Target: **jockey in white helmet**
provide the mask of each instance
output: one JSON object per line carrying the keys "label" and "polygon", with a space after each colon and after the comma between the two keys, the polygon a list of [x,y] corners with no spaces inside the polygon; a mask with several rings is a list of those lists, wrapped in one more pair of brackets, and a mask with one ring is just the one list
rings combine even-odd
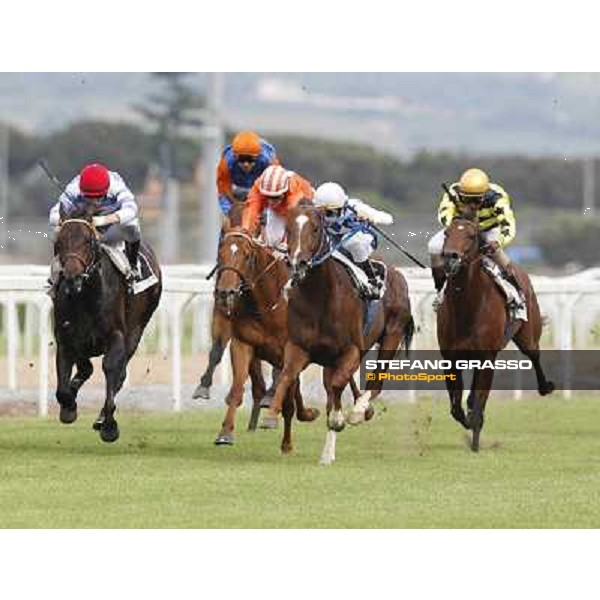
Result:
{"label": "jockey in white helmet", "polygon": [[328,233],[334,242],[339,242],[345,238],[341,246],[367,275],[372,288],[369,295],[373,298],[378,298],[381,285],[377,278],[369,259],[373,251],[377,246],[377,238],[375,232],[369,223],[389,225],[393,223],[393,217],[389,213],[375,209],[360,199],[349,198],[343,187],[339,184],[334,182],[327,182],[317,187],[313,200],[314,204],[325,209],[325,221]]}

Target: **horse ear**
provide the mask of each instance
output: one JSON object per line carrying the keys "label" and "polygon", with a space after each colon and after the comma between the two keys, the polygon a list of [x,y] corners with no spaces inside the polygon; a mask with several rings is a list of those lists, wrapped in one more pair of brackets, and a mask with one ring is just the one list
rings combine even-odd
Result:
{"label": "horse ear", "polygon": [[84,211],[84,215],[83,215],[86,220],[91,221],[93,220],[95,210],[95,206],[91,202],[86,204]]}
{"label": "horse ear", "polygon": [[224,233],[230,232],[233,227],[230,220],[229,216],[224,216],[223,218],[222,225],[222,229]]}

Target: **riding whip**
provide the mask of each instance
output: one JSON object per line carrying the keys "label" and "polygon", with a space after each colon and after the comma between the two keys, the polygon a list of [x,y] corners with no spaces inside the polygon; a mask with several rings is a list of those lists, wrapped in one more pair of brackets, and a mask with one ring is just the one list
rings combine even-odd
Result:
{"label": "riding whip", "polygon": [[426,269],[429,268],[419,260],[405,249],[392,238],[376,225],[370,222],[369,226],[374,229],[391,244],[397,249],[399,250],[406,256],[422,268]]}

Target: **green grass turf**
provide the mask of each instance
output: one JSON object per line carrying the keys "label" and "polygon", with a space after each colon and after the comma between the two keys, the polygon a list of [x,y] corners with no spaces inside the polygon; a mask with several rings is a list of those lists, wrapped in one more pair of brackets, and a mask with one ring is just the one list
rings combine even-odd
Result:
{"label": "green grass turf", "polygon": [[482,451],[476,456],[466,446],[466,433],[451,419],[446,402],[421,401],[412,405],[379,405],[374,421],[338,434],[337,462],[329,468],[317,465],[325,435],[323,416],[313,424],[295,424],[295,452],[284,458],[279,453],[280,431],[245,432],[246,413],[240,413],[236,447],[216,447],[212,445],[223,411],[197,411],[179,414],[120,414],[121,438],[116,444],[103,444],[91,429],[92,413],[83,414],[72,427],[51,420],[5,418],[0,421],[0,527],[135,527],[271,527],[275,528],[338,527],[600,527],[600,398],[569,400],[535,398],[519,402],[492,400],[488,406]]}

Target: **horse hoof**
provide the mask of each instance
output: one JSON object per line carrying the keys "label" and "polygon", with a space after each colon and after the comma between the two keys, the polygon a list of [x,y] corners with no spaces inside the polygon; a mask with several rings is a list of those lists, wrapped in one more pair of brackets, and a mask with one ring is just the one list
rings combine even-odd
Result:
{"label": "horse hoof", "polygon": [[550,394],[555,390],[555,386],[553,382],[552,381],[548,381],[545,385],[539,389],[539,394],[543,396]]}
{"label": "horse hoof", "polygon": [[281,447],[281,451],[283,455],[287,455],[291,453],[293,448],[291,444],[282,444]]}
{"label": "horse hoof", "polygon": [[347,419],[347,423],[353,426],[358,425],[362,423],[366,420],[366,411],[352,409],[348,415]]}
{"label": "horse hoof", "polygon": [[218,435],[214,442],[215,445],[220,446],[226,445],[229,446],[234,446],[234,437],[232,433],[223,433]]}
{"label": "horse hoof", "polygon": [[260,408],[270,408],[273,400],[273,396],[271,395],[265,395],[260,401]]}
{"label": "horse hoof", "polygon": [[278,425],[278,418],[273,416],[267,415],[269,416],[264,416],[260,425],[261,430],[262,429],[277,429]]}
{"label": "horse hoof", "polygon": [[113,443],[119,439],[120,433],[118,425],[116,421],[114,421],[110,424],[103,423],[100,429],[100,437],[103,442],[109,443]]}
{"label": "horse hoof", "polygon": [[66,407],[62,405],[60,406],[59,419],[61,423],[66,424],[70,424],[76,421],[78,416],[77,411],[77,406],[76,404],[72,407]]}
{"label": "horse hoof", "polygon": [[345,423],[346,422],[343,421],[339,422],[329,423],[329,429],[338,433],[344,430],[345,428]]}
{"label": "horse hoof", "polygon": [[303,412],[298,414],[297,417],[298,421],[303,422],[311,422],[316,420],[320,416],[320,411],[316,408],[306,408]]}
{"label": "horse hoof", "polygon": [[210,388],[202,385],[203,384],[199,384],[192,394],[192,398],[195,399],[203,399],[207,400],[210,399]]}
{"label": "horse hoof", "polygon": [[371,405],[369,405],[369,406],[365,412],[364,419],[365,417],[365,421],[369,421],[373,418],[375,411],[373,406]]}

